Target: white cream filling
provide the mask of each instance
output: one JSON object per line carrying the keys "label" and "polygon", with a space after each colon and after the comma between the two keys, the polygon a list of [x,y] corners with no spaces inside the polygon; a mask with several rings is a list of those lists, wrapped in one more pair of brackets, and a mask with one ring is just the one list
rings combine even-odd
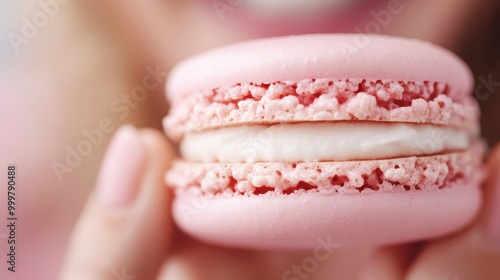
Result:
{"label": "white cream filling", "polygon": [[469,145],[471,140],[467,133],[453,128],[421,124],[349,122],[321,122],[317,123],[282,124],[272,125],[254,125],[227,127],[201,132],[195,132],[186,134],[180,146],[182,156],[188,161],[203,162],[240,162],[279,161],[288,162],[311,161],[334,161],[391,158],[395,157],[428,155],[450,151],[466,149]]}

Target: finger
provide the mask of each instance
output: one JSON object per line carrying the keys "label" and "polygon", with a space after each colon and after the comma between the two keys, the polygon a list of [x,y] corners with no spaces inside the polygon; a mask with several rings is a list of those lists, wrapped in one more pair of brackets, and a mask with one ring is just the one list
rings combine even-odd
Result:
{"label": "finger", "polygon": [[94,279],[128,279],[127,276],[134,276],[140,279],[150,279],[156,274],[162,259],[167,250],[172,229],[169,211],[170,207],[170,195],[163,183],[163,176],[173,156],[169,146],[161,134],[149,130],[139,131],[130,126],[124,126],[118,131],[112,140],[102,164],[94,193],[90,196],[73,233],[66,258],[59,279],[63,280]]}
{"label": "finger", "polygon": [[423,249],[422,253],[411,267],[408,275],[408,279],[483,279],[500,279],[500,228],[500,145],[493,152],[488,163],[488,171],[489,177],[485,185],[485,207],[480,219],[470,228],[460,234],[431,243]]}
{"label": "finger", "polygon": [[[176,242],[175,251],[170,254],[163,264],[161,271],[157,280],[169,280],[173,279],[194,280],[232,280],[275,279],[294,280],[299,279],[292,275],[287,274],[286,271],[291,270],[303,261],[307,257],[311,256],[314,252],[302,251],[268,251],[235,249],[213,246],[199,242],[187,236],[181,232],[178,232],[175,238]],[[321,279],[313,277],[317,271],[306,276],[308,280]]]}
{"label": "finger", "polygon": [[403,279],[407,269],[415,254],[418,250],[418,245],[402,245],[396,246],[386,247],[374,250],[360,274],[360,280],[396,280]]}
{"label": "finger", "polygon": [[187,240],[180,248],[166,259],[159,274],[158,280],[169,280],[173,279],[194,280],[228,280],[237,279],[241,280],[266,279],[280,279],[276,273],[276,269],[272,268],[269,261],[272,253],[265,254],[257,252],[216,247],[199,243],[193,240]]}
{"label": "finger", "polygon": [[180,238],[176,237],[176,244],[180,245],[165,261],[157,280],[181,279],[186,280],[202,280],[263,279],[301,280],[344,279],[357,279],[361,265],[366,262],[368,249],[354,249],[334,250],[330,247],[326,248],[319,245],[313,250],[297,251],[261,251],[239,250],[216,247],[200,243],[180,234]]}

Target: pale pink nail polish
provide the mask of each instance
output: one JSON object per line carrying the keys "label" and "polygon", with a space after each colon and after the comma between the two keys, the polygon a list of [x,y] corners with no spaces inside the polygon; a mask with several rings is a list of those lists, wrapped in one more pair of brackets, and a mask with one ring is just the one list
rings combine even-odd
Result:
{"label": "pale pink nail polish", "polygon": [[488,201],[488,205],[485,215],[485,221],[483,227],[484,234],[487,240],[496,244],[500,246],[500,175],[498,175],[500,170],[490,170],[490,174],[493,178],[490,187],[491,188],[487,194],[486,200]]}
{"label": "pale pink nail polish", "polygon": [[142,173],[142,169],[145,159],[145,151],[139,139],[138,132],[133,126],[125,125],[118,130],[111,141],[102,163],[97,182],[96,188],[98,198],[104,203],[113,207],[125,207],[132,204],[138,192],[140,178]]}

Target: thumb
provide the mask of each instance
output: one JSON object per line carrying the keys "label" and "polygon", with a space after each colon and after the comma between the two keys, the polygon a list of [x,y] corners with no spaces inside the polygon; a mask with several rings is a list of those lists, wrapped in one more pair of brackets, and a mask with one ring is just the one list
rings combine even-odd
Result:
{"label": "thumb", "polygon": [[170,214],[170,194],[163,182],[163,176],[173,156],[173,152],[163,136],[159,133],[151,130],[138,131],[129,125],[119,129],[111,142],[101,167],[95,190],[90,196],[84,209],[75,227],[62,268],[59,279],[64,280],[92,279],[121,280],[138,278],[143,279],[151,279],[156,275],[163,258],[167,251],[172,233]]}
{"label": "thumb", "polygon": [[462,233],[429,243],[423,250],[409,271],[407,279],[500,279],[500,227],[500,146],[497,146],[493,151],[490,156],[487,167],[488,171],[488,178],[484,186],[484,197],[485,205],[481,216],[475,224]]}

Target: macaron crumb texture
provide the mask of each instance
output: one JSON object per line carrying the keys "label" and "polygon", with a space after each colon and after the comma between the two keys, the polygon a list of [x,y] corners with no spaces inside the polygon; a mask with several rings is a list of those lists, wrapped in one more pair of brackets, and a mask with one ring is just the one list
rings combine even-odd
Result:
{"label": "macaron crumb texture", "polygon": [[454,96],[448,84],[429,81],[413,81],[409,82],[384,80],[348,79],[339,80],[325,79],[305,79],[297,82],[281,81],[265,84],[237,84],[197,92],[174,108],[164,122],[167,132],[173,139],[180,139],[185,132],[198,131],[230,125],[253,123],[269,123],[315,121],[374,121],[424,123],[461,127],[470,131],[477,130],[478,124],[477,116],[479,109],[472,97]]}
{"label": "macaron crumb texture", "polygon": [[478,184],[484,176],[480,170],[485,146],[477,142],[474,147],[466,151],[432,156],[399,158],[380,160],[336,162],[304,162],[294,163],[278,162],[198,164],[181,161],[177,162],[167,175],[166,180],[171,185],[175,185],[178,192],[190,192],[208,196],[261,195],[287,195],[307,192],[325,194],[360,194],[379,192],[435,191],[441,189],[458,187]]}

